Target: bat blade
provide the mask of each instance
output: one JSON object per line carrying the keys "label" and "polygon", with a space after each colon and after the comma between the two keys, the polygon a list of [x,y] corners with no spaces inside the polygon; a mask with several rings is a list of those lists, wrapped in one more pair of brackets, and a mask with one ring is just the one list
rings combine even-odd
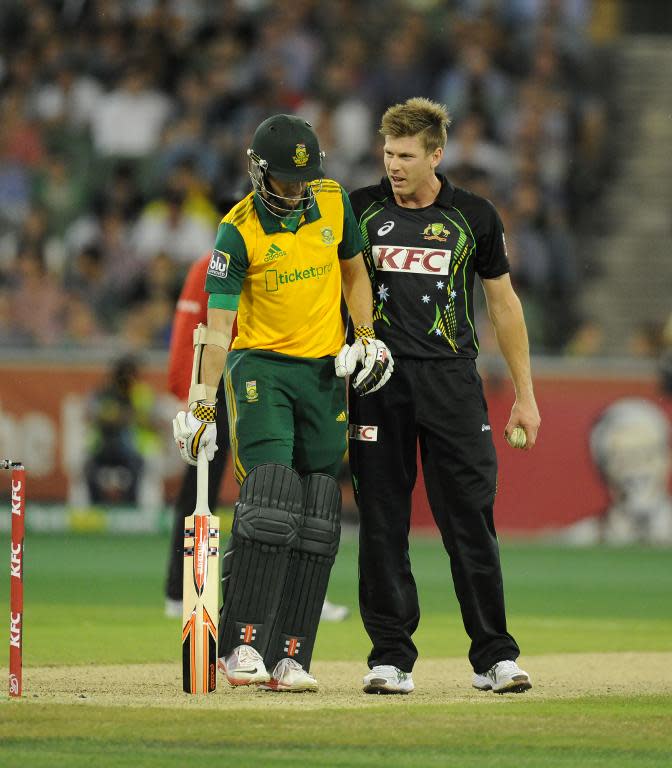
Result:
{"label": "bat blade", "polygon": [[[207,461],[201,451],[199,455],[198,480],[198,498],[195,513],[185,519],[184,530],[183,618],[182,647],[183,690],[190,694],[209,693],[216,690],[219,569],[219,519],[209,514],[207,506]],[[205,488],[203,489],[203,475],[205,475]]]}

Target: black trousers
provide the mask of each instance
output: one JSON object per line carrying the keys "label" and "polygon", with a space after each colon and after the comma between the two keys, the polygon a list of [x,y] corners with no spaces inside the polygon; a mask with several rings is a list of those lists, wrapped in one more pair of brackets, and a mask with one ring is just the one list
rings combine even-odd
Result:
{"label": "black trousers", "polygon": [[[165,589],[166,597],[175,600],[182,600],[183,584],[183,571],[184,519],[194,512],[196,502],[197,482],[197,467],[187,464],[175,505],[173,525],[169,554],[168,567]],[[217,414],[216,419],[218,448],[213,459],[209,464],[208,504],[211,512],[215,510],[229,449],[229,433],[225,393],[223,382],[221,382],[217,394]]]}
{"label": "black trousers", "polygon": [[391,379],[379,392],[360,398],[350,391],[350,463],[360,516],[359,587],[361,616],[373,645],[368,661],[370,667],[387,663],[410,673],[418,652],[411,638],[419,623],[419,602],[409,556],[408,536],[410,527],[411,495],[416,479],[417,445],[418,441],[429,503],[449,558],[453,581],[465,628],[471,640],[469,658],[475,672],[483,672],[502,659],[516,660],[520,651],[513,637],[507,632],[499,551],[493,518],[493,506],[496,488],[497,461],[480,377],[473,360],[426,361],[398,358]]}

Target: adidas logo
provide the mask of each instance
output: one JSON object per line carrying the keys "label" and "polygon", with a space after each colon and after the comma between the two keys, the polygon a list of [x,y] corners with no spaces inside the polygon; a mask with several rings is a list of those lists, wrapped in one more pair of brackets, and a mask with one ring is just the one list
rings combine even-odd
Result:
{"label": "adidas logo", "polygon": [[341,411],[336,418],[337,423],[338,422],[344,422],[347,420],[347,416],[345,412],[346,411]]}
{"label": "adidas logo", "polygon": [[264,258],[264,262],[266,263],[274,261],[281,257],[287,255],[280,247],[275,244],[272,244],[266,254]]}
{"label": "adidas logo", "polygon": [[488,424],[482,424],[481,430],[482,432],[487,431],[491,431],[491,426]]}

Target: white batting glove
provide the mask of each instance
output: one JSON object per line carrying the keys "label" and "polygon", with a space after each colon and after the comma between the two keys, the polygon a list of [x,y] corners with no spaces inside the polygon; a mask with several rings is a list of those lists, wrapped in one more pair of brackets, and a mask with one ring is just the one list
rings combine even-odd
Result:
{"label": "white batting glove", "polygon": [[375,338],[375,332],[371,326],[362,325],[356,327],[354,331],[356,341],[351,345],[345,344],[335,358],[335,368],[337,376],[342,377],[353,374],[358,364],[364,366],[353,382],[353,386],[358,395],[365,395],[376,391],[388,381],[393,371],[394,365],[391,354],[384,342]]}
{"label": "white batting glove", "polygon": [[353,381],[353,389],[361,396],[367,395],[380,389],[391,377],[394,367],[394,362],[391,354],[385,343],[377,339],[362,339],[365,346],[365,355],[362,369]]}
{"label": "white batting glove", "polygon": [[362,340],[358,339],[351,345],[345,344],[341,349],[335,359],[335,370],[337,376],[343,378],[347,375],[353,374],[358,363],[363,363],[365,356],[365,349]]}
{"label": "white batting glove", "polygon": [[198,402],[191,411],[180,411],[173,421],[173,432],[175,441],[181,456],[186,463],[193,465],[197,465],[198,452],[201,448],[205,451],[208,461],[212,461],[217,450],[217,432],[215,420],[216,406],[212,404],[206,404]]}

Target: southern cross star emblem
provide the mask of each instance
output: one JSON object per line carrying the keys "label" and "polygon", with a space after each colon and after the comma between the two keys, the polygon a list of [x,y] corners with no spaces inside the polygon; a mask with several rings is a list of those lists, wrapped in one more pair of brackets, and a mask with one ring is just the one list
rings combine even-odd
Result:
{"label": "southern cross star emblem", "polygon": [[389,288],[383,284],[379,284],[377,291],[378,297],[381,301],[386,301],[389,297]]}

